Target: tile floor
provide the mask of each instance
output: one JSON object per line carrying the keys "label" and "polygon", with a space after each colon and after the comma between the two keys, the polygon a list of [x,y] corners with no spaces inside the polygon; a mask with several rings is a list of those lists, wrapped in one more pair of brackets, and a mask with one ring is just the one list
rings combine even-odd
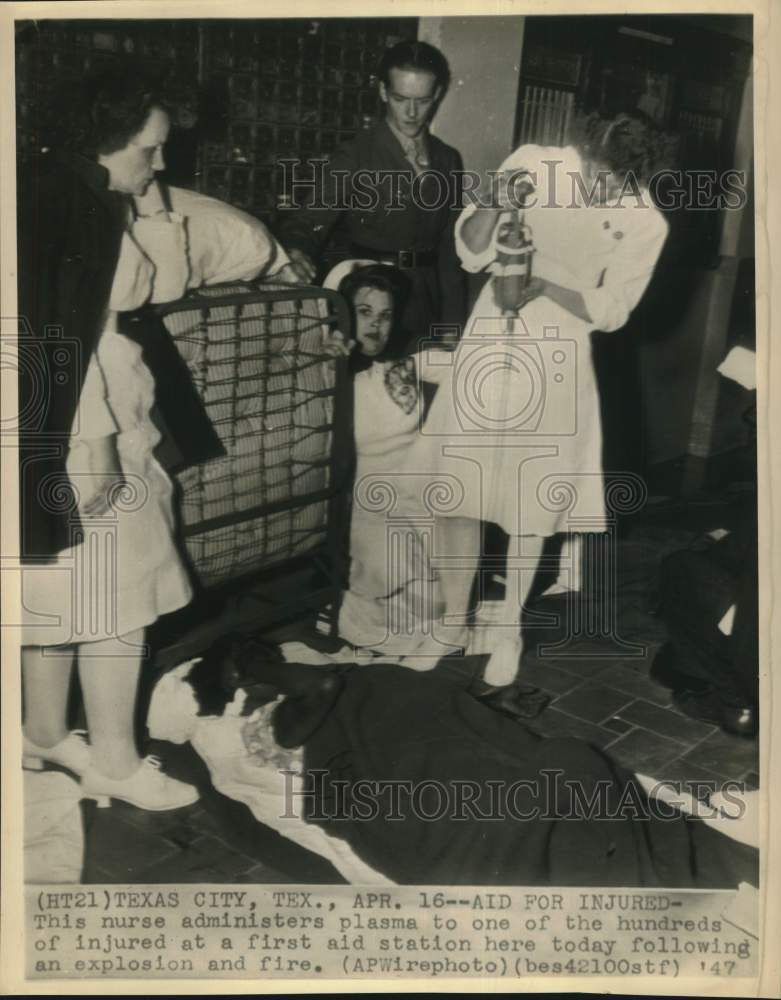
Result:
{"label": "tile floor", "polygon": [[[619,646],[611,637],[584,637],[562,649],[552,650],[543,630],[523,659],[522,681],[547,691],[553,700],[530,725],[542,735],[574,735],[600,746],[627,767],[666,781],[722,783],[733,778],[758,788],[758,743],[730,736],[711,726],[685,717],[672,707],[668,690],[653,683],[648,674],[653,655],[665,638],[664,628],[653,615],[655,578],[660,558],[723,522],[725,505],[706,497],[699,506],[650,505],[619,541],[619,581],[617,633],[625,643]],[[85,881],[106,883],[211,882],[341,882],[331,865],[255,823],[247,808],[220,795],[211,787],[205,767],[189,748],[164,745],[168,770],[199,785],[202,795],[199,804],[173,813],[152,814],[117,803],[110,810],[97,810],[93,804],[83,804],[87,839]],[[316,638],[313,619],[277,632],[278,637]],[[554,611],[567,605],[558,599],[547,602]]]}

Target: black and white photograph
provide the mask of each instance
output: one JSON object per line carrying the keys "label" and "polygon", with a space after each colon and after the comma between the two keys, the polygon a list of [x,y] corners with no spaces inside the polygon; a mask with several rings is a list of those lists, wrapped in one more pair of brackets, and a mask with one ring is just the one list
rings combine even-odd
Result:
{"label": "black and white photograph", "polygon": [[17,949],[23,993],[99,983],[250,983],[255,993],[295,980],[306,990],[417,984],[427,990],[614,988],[654,992],[781,996],[778,958],[768,957],[768,799],[771,789],[770,529],[768,431],[766,153],[768,8],[757,4],[668,4],[655,13],[606,4],[590,13],[517,3],[494,13],[372,3],[362,9],[189,7],[183,4],[11,4],[3,201],[4,278],[2,358],[4,487],[4,774],[17,784]]}

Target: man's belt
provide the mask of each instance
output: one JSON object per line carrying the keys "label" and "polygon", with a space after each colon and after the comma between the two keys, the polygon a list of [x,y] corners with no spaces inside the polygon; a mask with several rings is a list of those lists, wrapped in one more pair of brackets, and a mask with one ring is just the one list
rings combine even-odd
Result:
{"label": "man's belt", "polygon": [[413,249],[394,251],[386,251],[355,244],[351,244],[351,251],[359,257],[371,259],[379,262],[393,264],[401,269],[410,269],[434,266],[437,261],[437,251],[432,249],[418,250]]}

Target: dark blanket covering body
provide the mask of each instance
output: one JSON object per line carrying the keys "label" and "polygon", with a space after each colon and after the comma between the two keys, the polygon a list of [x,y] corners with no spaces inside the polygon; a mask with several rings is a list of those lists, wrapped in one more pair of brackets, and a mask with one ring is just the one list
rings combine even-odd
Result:
{"label": "dark blanket covering body", "polygon": [[[489,709],[440,672],[420,674],[390,664],[348,669],[342,694],[305,745],[305,761],[313,793],[307,800],[308,819],[348,842],[359,857],[398,883],[423,885],[626,886],[701,888],[734,888],[740,880],[756,881],[757,853],[734,842],[699,821],[676,813],[668,819],[655,815],[633,774],[614,763],[608,755],[580,740],[542,738],[516,722]],[[400,782],[394,818],[389,817],[390,796],[376,787],[377,816],[369,817],[371,796],[348,798],[336,783],[355,789],[355,782]],[[423,781],[443,783],[444,797],[429,786],[417,800],[418,809],[433,818],[416,817],[407,788]],[[480,791],[471,808],[459,804],[455,782],[474,782]],[[578,785],[586,802],[598,792],[602,816],[593,816],[572,796],[573,783]],[[513,788],[511,813],[501,807],[501,792]]]}

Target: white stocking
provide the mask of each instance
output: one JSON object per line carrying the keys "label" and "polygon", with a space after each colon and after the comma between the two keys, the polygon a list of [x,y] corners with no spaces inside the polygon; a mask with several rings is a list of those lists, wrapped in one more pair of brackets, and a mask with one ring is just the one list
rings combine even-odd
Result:
{"label": "white stocking", "polygon": [[581,588],[582,566],[581,562],[582,556],[582,539],[580,534],[570,533],[565,536],[560,555],[560,566],[558,576],[555,582],[546,590],[542,596],[561,594],[572,592],[579,592]]}
{"label": "white stocking", "polygon": [[[537,568],[542,551],[544,538],[535,536],[524,536],[520,538],[511,537],[508,542],[508,553],[504,599],[502,603],[499,638],[492,651],[484,675],[484,680],[491,685],[500,686],[512,683],[517,676],[523,651],[523,644],[520,630],[522,609],[527,599]],[[515,554],[520,546],[520,558]]]}

